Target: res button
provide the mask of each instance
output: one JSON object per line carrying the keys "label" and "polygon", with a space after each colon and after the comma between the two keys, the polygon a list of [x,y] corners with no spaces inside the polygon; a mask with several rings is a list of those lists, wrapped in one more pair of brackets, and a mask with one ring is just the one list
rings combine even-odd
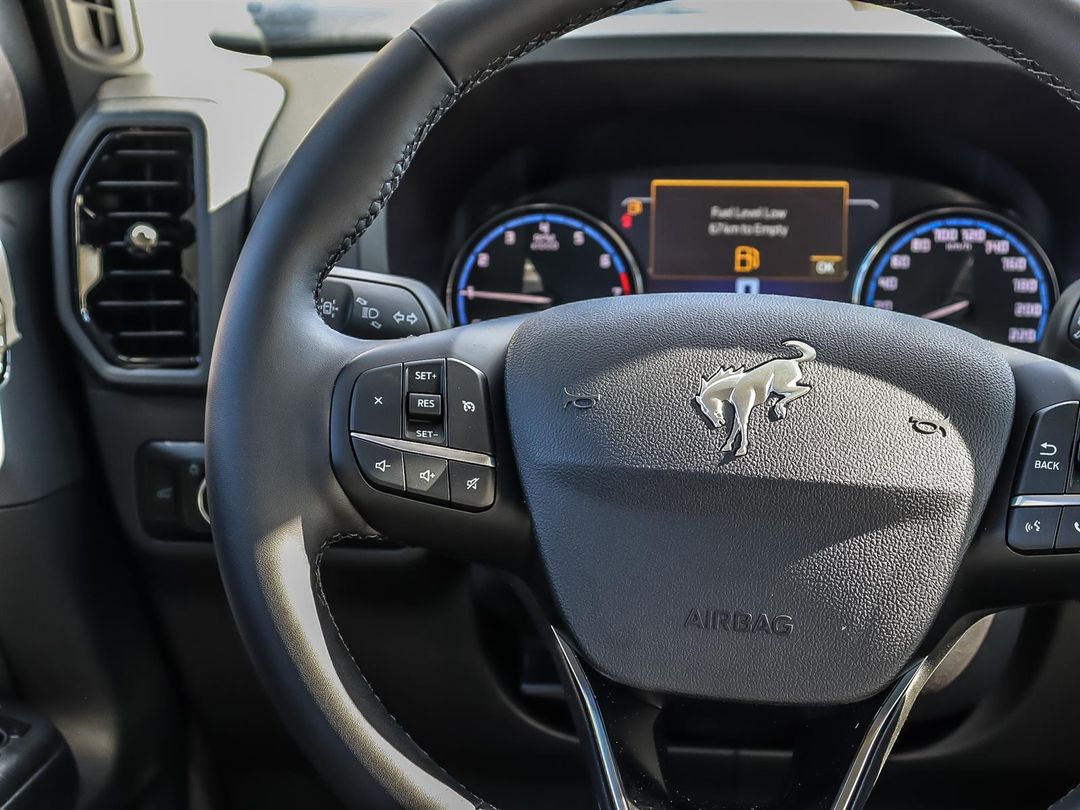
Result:
{"label": "res button", "polygon": [[442,416],[442,397],[438,394],[427,394],[409,393],[408,398],[408,407],[407,414],[410,419],[433,420],[439,420]]}
{"label": "res button", "polygon": [[1078,402],[1066,402],[1043,409],[1033,415],[1017,476],[1015,490],[1017,494],[1059,494],[1065,491],[1068,477],[1078,410]]}

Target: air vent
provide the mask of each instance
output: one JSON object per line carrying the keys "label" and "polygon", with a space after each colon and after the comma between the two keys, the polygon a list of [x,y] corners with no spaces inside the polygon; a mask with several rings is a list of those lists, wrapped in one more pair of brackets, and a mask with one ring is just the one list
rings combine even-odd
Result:
{"label": "air vent", "polygon": [[73,200],[77,275],[75,281],[76,305],[88,332],[109,362],[124,367],[184,368],[196,366],[199,360],[194,172],[192,134],[184,129],[127,128],[108,131],[94,149],[75,188]]}
{"label": "air vent", "polygon": [[95,62],[112,66],[123,64],[134,59],[138,50],[131,0],[67,0],[68,23],[73,46],[82,56]]}

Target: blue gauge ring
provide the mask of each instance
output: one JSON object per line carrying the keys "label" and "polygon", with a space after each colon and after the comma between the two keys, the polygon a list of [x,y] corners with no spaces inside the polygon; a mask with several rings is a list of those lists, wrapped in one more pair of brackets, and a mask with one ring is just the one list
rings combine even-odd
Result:
{"label": "blue gauge ring", "polygon": [[607,226],[583,213],[567,207],[542,204],[535,204],[516,208],[503,212],[480,228],[477,233],[483,234],[478,240],[475,235],[468,241],[475,246],[457,263],[452,271],[447,293],[447,307],[458,325],[468,323],[465,307],[465,296],[460,294],[467,287],[479,255],[508,230],[545,221],[579,230],[612,257],[612,269],[623,281],[623,286],[628,292],[639,293],[642,289],[640,274],[622,240]]}
{"label": "blue gauge ring", "polygon": [[852,301],[872,307],[876,298],[879,278],[888,267],[892,256],[906,249],[912,240],[942,227],[977,227],[1008,241],[1019,254],[1026,258],[1029,271],[1038,281],[1042,314],[1037,325],[1037,340],[1041,341],[1046,329],[1052,305],[1058,294],[1057,280],[1049,261],[1034,239],[1017,225],[989,212],[967,208],[945,208],[918,215],[890,229],[868,253],[860,267],[853,284]]}

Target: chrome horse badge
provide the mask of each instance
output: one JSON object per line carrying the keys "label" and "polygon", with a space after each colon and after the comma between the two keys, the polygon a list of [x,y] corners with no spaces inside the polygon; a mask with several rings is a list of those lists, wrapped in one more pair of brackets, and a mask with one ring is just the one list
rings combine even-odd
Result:
{"label": "chrome horse badge", "polygon": [[782,344],[801,352],[799,357],[770,359],[750,369],[722,367],[710,377],[702,379],[696,402],[714,427],[719,428],[725,425],[724,410],[729,403],[733,410],[733,422],[722,452],[742,456],[746,454],[748,446],[747,430],[749,417],[755,407],[766,404],[773,398],[770,413],[775,420],[784,418],[788,404],[810,392],[811,386],[802,383],[802,365],[815,359],[817,351],[806,343],[796,340],[787,340]]}

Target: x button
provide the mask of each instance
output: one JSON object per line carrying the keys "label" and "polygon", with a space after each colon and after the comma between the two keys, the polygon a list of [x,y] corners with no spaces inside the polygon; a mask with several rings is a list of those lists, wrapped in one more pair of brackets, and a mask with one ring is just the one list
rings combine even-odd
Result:
{"label": "x button", "polygon": [[365,371],[356,381],[351,406],[350,430],[357,432],[396,438],[401,438],[403,372],[401,363]]}

